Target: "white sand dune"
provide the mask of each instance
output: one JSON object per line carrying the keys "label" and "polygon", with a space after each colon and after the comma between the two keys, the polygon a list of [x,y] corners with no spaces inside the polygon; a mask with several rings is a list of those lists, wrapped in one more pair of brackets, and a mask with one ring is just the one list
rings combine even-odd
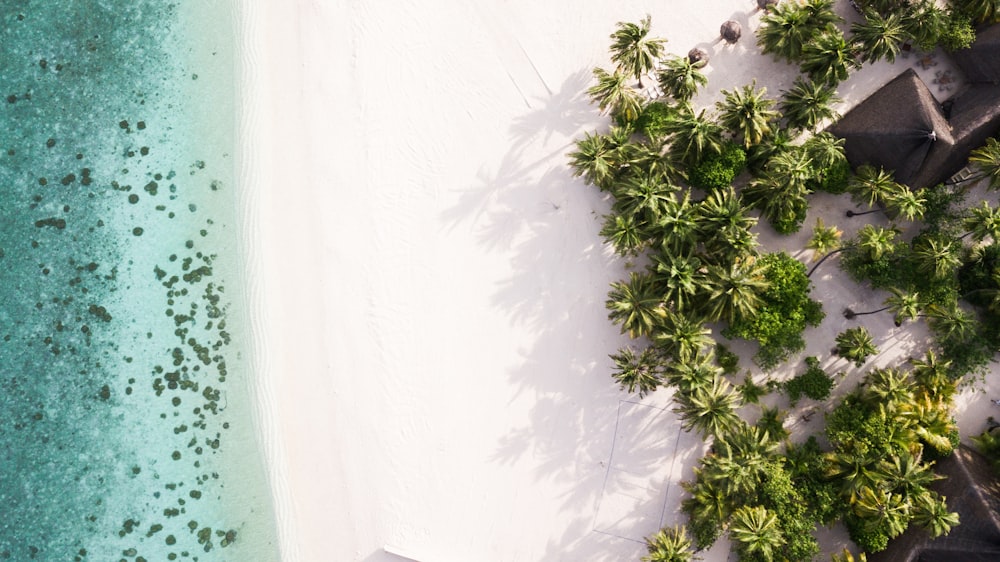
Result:
{"label": "white sand dune", "polygon": [[[627,340],[607,321],[603,305],[609,281],[622,277],[625,265],[606,251],[597,232],[608,201],[571,175],[565,160],[575,136],[607,125],[585,98],[592,66],[609,66],[606,46],[615,22],[652,14],[654,32],[669,39],[668,50],[681,55],[697,45],[711,52],[709,92],[757,81],[775,94],[791,82],[792,68],[760,56],[751,33],[759,17],[753,1],[579,3],[559,0],[289,2],[272,0],[248,8],[249,31],[259,59],[245,94],[256,107],[255,142],[246,160],[259,232],[251,250],[262,274],[263,428],[277,489],[286,559],[385,562],[403,559],[384,548],[424,561],[636,560],[644,551],[641,537],[679,520],[677,482],[688,477],[704,446],[680,430],[663,391],[642,401],[618,391],[611,379],[608,356]],[[867,69],[845,86],[846,103],[855,103],[896,74],[881,66]],[[823,299],[860,299],[830,263],[816,291]],[[829,356],[831,336],[843,327],[835,303],[809,352]],[[743,22],[744,38],[734,47],[717,42],[720,24],[728,18]],[[839,223],[844,201],[829,201],[813,210]],[[805,240],[800,236],[774,241],[797,254]],[[724,560],[727,546],[722,541],[705,559]],[[707,92],[697,102],[709,105],[718,95]],[[887,319],[882,337],[894,337]]]}

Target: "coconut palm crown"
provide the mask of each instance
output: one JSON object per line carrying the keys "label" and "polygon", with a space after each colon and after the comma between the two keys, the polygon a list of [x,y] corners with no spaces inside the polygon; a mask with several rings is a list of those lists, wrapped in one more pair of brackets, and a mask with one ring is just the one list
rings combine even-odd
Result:
{"label": "coconut palm crown", "polygon": [[616,31],[611,34],[612,43],[611,47],[612,61],[616,63],[618,70],[625,72],[637,79],[640,88],[643,87],[642,76],[652,70],[661,56],[667,39],[649,37],[651,17],[647,14],[639,23],[618,22]]}

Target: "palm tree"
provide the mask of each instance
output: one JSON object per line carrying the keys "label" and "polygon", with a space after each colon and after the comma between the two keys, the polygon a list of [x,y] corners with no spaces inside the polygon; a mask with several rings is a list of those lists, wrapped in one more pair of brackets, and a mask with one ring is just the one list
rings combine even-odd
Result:
{"label": "palm tree", "polygon": [[773,109],[774,101],[766,98],[766,88],[756,89],[756,83],[731,91],[723,90],[724,100],[716,104],[720,112],[720,122],[722,126],[742,137],[744,146],[748,148],[753,145],[758,144],[771,132],[771,123],[778,119],[778,112]]}
{"label": "palm tree", "polygon": [[995,22],[1000,20],[1000,0],[964,0],[958,3],[964,13],[968,15],[977,23]]}
{"label": "palm tree", "polygon": [[663,51],[665,39],[648,37],[651,19],[648,13],[638,24],[623,22],[618,22],[616,31],[611,34],[612,44],[610,49],[612,54],[611,58],[617,65],[618,70],[627,72],[638,80],[639,89],[643,88],[641,77],[654,68]]}
{"label": "palm tree", "polygon": [[972,208],[971,213],[963,222],[968,231],[963,237],[967,235],[972,235],[973,239],[980,242],[989,237],[994,241],[1000,241],[1000,207],[995,208],[990,205],[988,201],[983,200],[981,206]]}
{"label": "palm tree", "polygon": [[690,103],[684,103],[678,108],[676,116],[667,123],[666,130],[667,134],[672,135],[670,142],[670,149],[677,155],[679,159],[689,164],[697,163],[708,153],[720,154],[722,146],[722,127],[709,117],[704,109],[696,115]]}
{"label": "palm tree", "polygon": [[758,428],[764,431],[776,442],[781,442],[789,436],[789,432],[784,427],[784,423],[785,413],[777,408],[761,407],[761,415],[756,424]]}
{"label": "palm tree", "polygon": [[786,542],[782,534],[776,515],[762,506],[742,506],[733,513],[731,525],[729,530],[730,538],[736,542],[740,550],[751,556],[755,555],[764,560],[772,560],[776,551]]}
{"label": "palm tree", "polygon": [[935,538],[948,534],[952,528],[959,524],[959,513],[949,512],[945,497],[937,497],[936,494],[927,493],[917,496],[914,501],[914,507],[912,521],[927,531],[931,538]]}
{"label": "palm tree", "polygon": [[664,63],[662,68],[657,75],[658,84],[663,92],[681,103],[689,101],[697,92],[700,87],[707,85],[709,79],[699,70],[705,66],[704,61],[692,62],[688,57],[670,56]]}
{"label": "palm tree", "polygon": [[681,392],[674,395],[677,406],[674,410],[682,418],[682,427],[686,430],[694,429],[705,438],[711,436],[718,437],[725,434],[730,428],[740,423],[740,419],[734,410],[738,405],[739,397],[731,388],[728,382],[723,377],[716,377],[711,385],[696,388],[689,392]]}
{"label": "palm tree", "polygon": [[597,103],[602,113],[609,113],[626,121],[631,122],[636,120],[641,112],[642,103],[639,93],[627,84],[627,76],[616,70],[613,74],[601,68],[595,68],[592,72],[598,83],[586,91],[593,101]]}
{"label": "palm tree", "polygon": [[855,22],[851,27],[853,42],[857,45],[863,61],[873,63],[883,58],[892,63],[899,52],[901,45],[907,39],[907,31],[900,14],[893,12],[884,16],[873,10],[865,10],[865,22]]}
{"label": "palm tree", "polygon": [[826,476],[832,480],[840,482],[841,493],[852,502],[857,498],[862,489],[875,485],[879,476],[877,470],[878,457],[870,450],[838,449],[824,455],[826,470]]}
{"label": "palm tree", "polygon": [[631,272],[629,282],[613,282],[606,305],[609,310],[609,319],[616,324],[620,324],[622,333],[628,332],[632,338],[651,334],[665,315],[665,311],[660,295],[650,274],[642,274]]}
{"label": "palm tree", "polygon": [[803,9],[807,12],[809,24],[818,32],[822,32],[830,29],[836,24],[844,21],[834,10],[834,0],[805,0],[803,3]]}
{"label": "palm tree", "polygon": [[846,547],[839,553],[835,553],[831,555],[831,562],[867,562],[867,558],[866,553],[862,552],[856,558]]}
{"label": "palm tree", "polygon": [[912,221],[921,219],[925,211],[926,200],[923,196],[923,190],[914,191],[904,186],[899,191],[893,192],[885,196],[885,206],[892,212],[908,221]]}
{"label": "palm tree", "polygon": [[936,304],[932,304],[927,307],[927,314],[931,327],[941,340],[962,341],[974,332],[977,323],[975,318],[956,304],[949,306],[943,306]]}
{"label": "palm tree", "polygon": [[[868,206],[873,207],[879,202],[884,200],[888,197],[905,189],[894,180],[892,174],[882,169],[867,165],[862,165],[857,170],[855,175],[850,181],[848,187],[853,199],[860,204],[867,202]],[[857,213],[849,212],[848,216],[853,216]]]}
{"label": "palm tree", "polygon": [[905,11],[902,19],[908,38],[922,50],[931,51],[938,45],[942,32],[949,26],[949,14],[932,0],[920,0],[915,6]]}
{"label": "palm tree", "polygon": [[666,248],[652,255],[650,269],[657,284],[665,289],[663,301],[674,310],[681,311],[690,310],[697,296],[705,290],[706,272],[700,259],[694,255],[688,254],[676,253]]}
{"label": "palm tree", "polygon": [[710,297],[705,304],[708,318],[715,320],[724,319],[731,324],[739,319],[752,317],[763,303],[762,294],[770,285],[765,276],[765,268],[752,256],[734,259],[728,267],[718,266],[710,266],[707,282]]}
{"label": "palm tree", "polygon": [[894,321],[896,326],[900,326],[903,320],[916,318],[919,314],[923,307],[923,303],[920,298],[919,294],[915,292],[909,293],[892,287],[890,290],[892,294],[886,299],[884,307],[875,310],[863,312],[855,312],[849,308],[845,309],[844,316],[849,319],[864,315],[873,314],[889,310],[894,313]]}
{"label": "palm tree", "polygon": [[[707,548],[718,536],[722,526],[728,518],[733,508],[733,500],[723,486],[704,477],[701,469],[694,467],[695,479],[694,483],[682,483],[682,487],[691,495],[680,503],[682,508],[689,516],[690,524],[693,529],[704,529],[709,532],[697,533],[698,548]],[[708,534],[707,540],[702,539],[701,534]]]}
{"label": "palm tree", "polygon": [[818,125],[825,120],[833,120],[838,116],[831,106],[843,101],[836,96],[836,87],[825,82],[797,77],[790,90],[783,92],[780,104],[781,112],[790,128],[814,131]]}
{"label": "palm tree", "polygon": [[731,185],[725,188],[712,190],[705,199],[701,201],[698,207],[699,231],[700,239],[703,244],[703,258],[706,263],[727,266],[736,259],[756,254],[757,243],[756,234],[749,230],[757,223],[757,219],[751,215]]}
{"label": "palm tree", "polygon": [[811,193],[808,184],[813,172],[812,163],[805,151],[798,147],[780,152],[771,158],[760,175],[751,181],[749,186],[742,191],[747,202],[761,209],[763,214],[779,233],[787,234],[798,230],[808,208],[807,195]]}
{"label": "palm tree", "polygon": [[856,367],[860,368],[869,356],[878,353],[871,335],[864,326],[847,329],[836,336],[836,353],[841,357],[853,361]]}
{"label": "palm tree", "polygon": [[713,343],[709,329],[705,328],[704,322],[692,315],[689,311],[683,312],[678,312],[667,310],[661,320],[661,324],[653,334],[653,339],[661,353],[679,361],[683,361],[695,356],[704,348]]}
{"label": "palm tree", "polygon": [[665,370],[664,377],[668,383],[682,393],[689,393],[697,389],[711,386],[715,380],[722,375],[722,370],[715,362],[714,351],[699,352],[684,358],[673,361]]}
{"label": "palm tree", "polygon": [[779,4],[770,12],[762,16],[760,25],[757,30],[757,42],[764,53],[770,53],[790,61],[797,60],[801,55],[803,46],[809,42],[815,32],[815,28],[810,19],[810,14],[794,2],[785,2]]}
{"label": "palm tree", "polygon": [[928,236],[915,243],[914,254],[918,260],[918,269],[939,278],[953,274],[957,268],[962,265],[962,261],[957,243],[953,240]]}
{"label": "palm tree", "polygon": [[813,230],[813,234],[807,243],[806,248],[813,250],[812,260],[814,261],[820,257],[840,248],[841,244],[841,237],[843,232],[835,226],[826,227],[821,217],[817,219],[816,225]]}
{"label": "palm tree", "polygon": [[949,374],[952,362],[948,360],[940,360],[933,349],[928,349],[923,359],[915,359],[911,360],[913,367],[913,376],[918,385],[932,398],[939,398],[947,401],[957,389]]}
{"label": "palm tree", "polygon": [[859,68],[854,47],[845,38],[842,32],[835,28],[820,35],[813,41],[803,47],[801,70],[808,75],[815,82],[825,84],[832,87],[848,78],[851,70]]}
{"label": "palm tree", "polygon": [[901,494],[906,498],[914,499],[927,492],[930,484],[943,478],[931,470],[931,463],[922,463],[920,454],[913,455],[906,450],[897,455],[893,455],[879,463],[879,471],[885,485],[891,490]]}
{"label": "palm tree", "polygon": [[603,225],[600,234],[615,250],[618,255],[625,256],[637,256],[647,242],[646,225],[631,215],[624,216],[617,213],[612,213],[605,216]]}
{"label": "palm tree", "polygon": [[661,366],[653,348],[647,348],[637,355],[630,346],[622,347],[616,354],[610,356],[615,364],[615,371],[612,376],[619,384],[621,389],[626,389],[631,393],[637,390],[641,399],[648,393],[655,391],[661,382]]}
{"label": "palm tree", "polygon": [[679,198],[675,197],[669,202],[661,213],[656,226],[662,237],[663,250],[678,253],[689,252],[697,244],[700,225],[697,219],[698,208],[690,203],[690,190],[685,190],[683,196]]}
{"label": "palm tree", "polygon": [[647,171],[641,171],[636,174],[630,175],[622,181],[615,191],[617,200],[615,205],[623,215],[641,217],[647,224],[654,224],[658,222],[661,214],[674,199],[673,194],[677,188],[667,183],[661,174]]}
{"label": "palm tree", "polygon": [[864,487],[860,492],[853,506],[854,511],[859,517],[885,529],[890,538],[894,538],[904,532],[910,518],[910,505],[903,496],[880,488]]}
{"label": "palm tree", "polygon": [[811,161],[814,168],[827,169],[847,162],[845,150],[845,140],[837,137],[828,132],[824,131],[814,135],[804,142],[802,146],[806,154]]}
{"label": "palm tree", "polygon": [[893,252],[895,247],[895,238],[898,233],[897,229],[874,226],[870,224],[867,224],[858,231],[857,238],[858,248],[866,253],[870,260],[878,260],[885,255]]}
{"label": "palm tree", "polygon": [[865,377],[865,389],[864,396],[872,404],[886,406],[887,412],[892,413],[899,410],[899,406],[908,404],[913,398],[914,383],[909,372],[893,368],[881,368],[870,371]]}
{"label": "palm tree", "polygon": [[691,562],[693,555],[691,541],[684,526],[676,526],[670,529],[663,528],[653,535],[646,538],[646,543],[648,555],[642,557],[642,562]]}
{"label": "palm tree", "polygon": [[603,191],[609,189],[620,167],[620,153],[617,146],[613,145],[605,135],[585,133],[584,138],[576,142],[577,150],[569,154],[570,162],[574,176],[582,177],[588,182],[598,187]]}

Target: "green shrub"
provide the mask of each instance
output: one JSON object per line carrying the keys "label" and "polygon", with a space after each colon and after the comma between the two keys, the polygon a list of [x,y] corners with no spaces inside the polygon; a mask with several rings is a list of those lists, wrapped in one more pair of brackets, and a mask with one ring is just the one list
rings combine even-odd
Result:
{"label": "green shrub", "polygon": [[739,356],[731,351],[727,346],[721,343],[716,343],[715,348],[715,355],[717,364],[723,369],[723,373],[729,375],[736,373],[739,369]]}
{"label": "green shrub", "polygon": [[946,51],[953,52],[957,50],[968,48],[977,38],[970,17],[957,10],[950,12],[946,25],[939,36],[939,41],[941,45]]}
{"label": "green shrub", "polygon": [[673,108],[664,102],[655,101],[645,106],[635,124],[636,130],[644,134],[651,139],[660,138],[665,134],[667,124],[675,112]]}
{"label": "green shrub", "polygon": [[693,186],[707,190],[729,187],[737,175],[744,169],[746,162],[746,153],[743,148],[734,143],[730,142],[725,144],[721,153],[711,153],[689,170],[689,181]]}
{"label": "green shrub", "polygon": [[804,395],[812,400],[824,400],[829,397],[834,381],[819,365],[817,357],[807,357],[805,361],[807,368],[806,372],[795,377],[785,383],[785,389],[793,405]]}
{"label": "green shrub", "polygon": [[884,525],[873,524],[868,520],[850,514],[843,519],[846,525],[851,539],[864,551],[870,553],[874,553],[882,551],[887,548],[890,536]]}
{"label": "green shrub", "polygon": [[804,265],[784,252],[766,254],[759,259],[766,266],[765,275],[770,285],[762,296],[762,303],[753,317],[740,319],[729,326],[723,333],[726,337],[738,337],[759,342],[760,348],[753,360],[763,369],[769,370],[806,346],[802,334],[806,327],[818,325],[823,317],[821,305],[809,298],[810,284]]}
{"label": "green shrub", "polygon": [[822,170],[818,170],[815,178],[809,182],[810,188],[814,191],[822,191],[833,194],[838,194],[845,193],[852,173],[850,164],[844,160]]}

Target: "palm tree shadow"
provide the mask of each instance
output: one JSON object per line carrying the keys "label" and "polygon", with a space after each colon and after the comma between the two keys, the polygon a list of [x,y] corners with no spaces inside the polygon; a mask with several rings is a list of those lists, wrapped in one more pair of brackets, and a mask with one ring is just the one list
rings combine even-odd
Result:
{"label": "palm tree shadow", "polygon": [[524,143],[537,135],[544,133],[546,142],[554,133],[564,136],[571,136],[577,132],[581,126],[593,120],[594,110],[586,93],[586,89],[592,76],[588,69],[580,69],[567,77],[563,82],[558,92],[545,99],[536,99],[537,109],[515,118],[510,128],[511,134],[518,144]]}
{"label": "palm tree shadow", "polygon": [[[505,315],[518,334],[526,334],[518,344],[521,360],[506,373],[513,389],[508,399],[512,408],[528,408],[497,442],[489,462],[510,467],[529,467],[531,477],[554,491],[564,513],[573,515],[571,526],[585,536],[591,533],[595,506],[600,497],[614,438],[619,401],[625,397],[610,380],[610,354],[627,341],[607,319],[604,303],[610,282],[625,277],[624,264],[609,252],[599,234],[603,214],[610,208],[604,194],[573,176],[566,158],[581,127],[599,125],[597,109],[590,107],[584,91],[590,75],[582,69],[566,78],[560,90],[514,121],[509,130],[514,142],[495,170],[482,167],[474,184],[457,196],[457,203],[442,214],[447,229],[468,228],[483,251],[503,257],[509,271],[499,279],[490,304]],[[634,472],[651,474],[663,460],[662,450],[636,451],[628,460]],[[635,555],[636,543],[625,541],[619,554]],[[570,534],[561,539],[574,540]]]}

